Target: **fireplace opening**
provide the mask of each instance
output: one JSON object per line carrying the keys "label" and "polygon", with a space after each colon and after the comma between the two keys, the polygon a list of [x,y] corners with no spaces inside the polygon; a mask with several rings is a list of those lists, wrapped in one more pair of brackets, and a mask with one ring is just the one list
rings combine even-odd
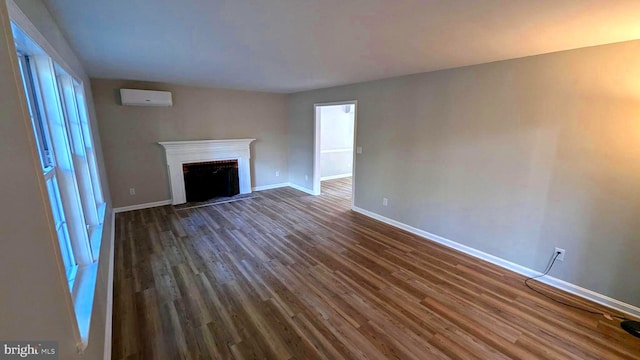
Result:
{"label": "fireplace opening", "polygon": [[238,164],[238,160],[226,160],[222,161],[215,161],[183,164],[183,169],[186,197],[186,202],[196,202],[209,200],[218,197],[229,197],[239,194],[239,187]]}

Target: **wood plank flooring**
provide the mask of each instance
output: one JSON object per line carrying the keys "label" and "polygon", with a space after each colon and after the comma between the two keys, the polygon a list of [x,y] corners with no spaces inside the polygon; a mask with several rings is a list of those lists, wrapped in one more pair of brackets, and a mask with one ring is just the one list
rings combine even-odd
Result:
{"label": "wood plank flooring", "polygon": [[[316,197],[288,188],[260,191],[254,199],[178,211],[169,206],[117,214],[116,221],[113,359],[573,359],[640,359],[640,341],[619,329],[618,322],[573,310],[533,293],[522,284],[524,277],[349,211],[350,178],[323,182],[323,194]],[[608,312],[613,311],[536,283],[562,300]]]}

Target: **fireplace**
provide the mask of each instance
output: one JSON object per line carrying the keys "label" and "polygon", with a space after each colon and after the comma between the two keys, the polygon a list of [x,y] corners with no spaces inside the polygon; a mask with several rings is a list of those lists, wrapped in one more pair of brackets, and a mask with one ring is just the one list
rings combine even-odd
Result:
{"label": "fireplace", "polygon": [[240,194],[244,194],[251,193],[250,148],[250,143],[256,139],[232,139],[228,140],[211,140],[181,141],[159,142],[165,150],[170,182],[172,201],[173,205],[181,204],[187,202],[185,184],[184,165],[196,163],[205,163],[223,161],[236,161],[237,165],[238,190]]}
{"label": "fireplace", "polygon": [[218,197],[229,197],[239,194],[238,169],[238,160],[224,160],[222,161],[215,161],[183,164],[183,173],[185,186],[186,202],[192,202],[204,201]]}

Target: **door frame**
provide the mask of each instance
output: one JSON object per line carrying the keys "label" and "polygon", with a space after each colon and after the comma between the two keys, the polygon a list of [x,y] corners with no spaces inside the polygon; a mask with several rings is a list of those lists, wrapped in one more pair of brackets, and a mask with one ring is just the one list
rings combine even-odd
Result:
{"label": "door frame", "polygon": [[356,166],[357,132],[358,108],[358,100],[346,100],[342,101],[317,103],[314,104],[314,140],[313,149],[314,153],[313,162],[313,176],[312,191],[313,195],[320,195],[321,191],[321,187],[320,160],[321,152],[320,148],[321,144],[321,123],[320,108],[325,106],[348,105],[354,105],[354,130],[352,168],[351,206],[353,207],[355,203],[355,188]]}

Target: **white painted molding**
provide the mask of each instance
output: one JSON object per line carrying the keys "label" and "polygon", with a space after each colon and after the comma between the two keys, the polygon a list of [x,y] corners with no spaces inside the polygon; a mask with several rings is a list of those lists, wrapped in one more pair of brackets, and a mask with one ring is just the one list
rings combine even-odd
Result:
{"label": "white painted molding", "polygon": [[298,184],[289,183],[288,186],[295,189],[306,193],[312,195],[316,195],[313,191],[313,190],[297,185]]}
{"label": "white painted molding", "polygon": [[112,210],[111,221],[110,255],[108,259],[109,262],[107,280],[107,293],[105,325],[104,356],[104,360],[111,360],[112,348],[113,310],[113,301],[114,279],[114,261],[115,255],[114,251],[115,245],[115,210]]}
{"label": "white painted molding", "polygon": [[285,187],[289,186],[289,183],[285,182],[286,183],[280,183],[268,185],[258,186],[252,188],[254,192],[255,191],[260,191]]}
{"label": "white painted molding", "polygon": [[[489,262],[522,275],[529,277],[540,275],[542,274],[539,272],[509,261],[456,242],[428,232],[355,206],[351,210],[366,216],[417,235],[431,241],[433,241],[475,257]],[[537,280],[553,287],[619,311],[636,317],[640,317],[640,308],[634,306],[582,287],[547,275]]]}
{"label": "white painted molding", "polygon": [[321,177],[321,181],[332,180],[341,178],[352,177],[352,173],[344,173],[346,174],[341,174],[329,176]]}
{"label": "white painted molding", "polygon": [[353,148],[343,148],[341,149],[337,149],[321,150],[320,153],[322,154],[331,153],[348,152],[353,152]]}
{"label": "white painted molding", "polygon": [[136,210],[138,210],[156,207],[168,205],[171,205],[171,200],[164,200],[162,201],[154,202],[141,204],[133,205],[122,207],[114,208],[113,211],[114,213],[118,213]]}
{"label": "white painted molding", "polygon": [[[75,71],[49,42],[36,27],[13,0],[6,0],[6,3],[10,19],[21,29],[59,65],[73,77],[77,79],[86,79]],[[75,54],[72,55],[76,57],[75,61],[80,62]]]}
{"label": "white painted molding", "polygon": [[[358,102],[357,100],[347,100],[345,101],[314,103],[314,119],[313,156],[312,190],[309,194],[313,195],[321,195],[321,170],[320,166],[321,160],[321,113],[320,109],[322,106],[341,105],[353,105],[354,113],[354,130],[353,147],[350,151],[354,151],[354,155],[352,159],[352,171],[355,181],[356,157],[355,152],[357,141]],[[352,187],[352,206],[354,205],[355,195],[355,182],[354,180]],[[309,191],[301,190],[307,192]]]}
{"label": "white painted molding", "polygon": [[167,163],[171,188],[172,200],[172,205],[186,203],[186,195],[184,181],[183,164],[202,162],[228,160],[238,160],[238,166],[239,188],[241,194],[251,193],[250,150],[250,143],[256,139],[229,139],[227,140],[172,141],[166,142],[159,142],[165,149]]}

